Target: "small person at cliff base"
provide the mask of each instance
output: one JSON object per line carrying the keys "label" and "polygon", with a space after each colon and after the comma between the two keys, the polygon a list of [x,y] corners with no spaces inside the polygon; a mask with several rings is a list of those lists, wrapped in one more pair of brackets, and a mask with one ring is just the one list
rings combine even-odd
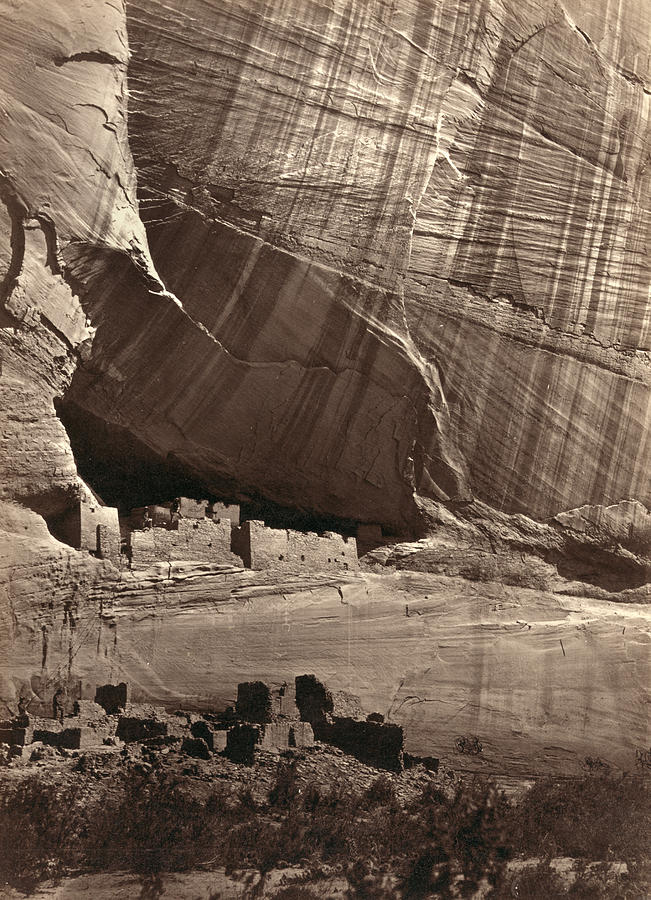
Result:
{"label": "small person at cliff base", "polygon": [[53,712],[54,718],[62,724],[64,719],[66,693],[65,688],[59,687],[53,697]]}
{"label": "small person at cliff base", "polygon": [[18,700],[18,712],[14,719],[15,724],[19,727],[27,727],[29,723],[28,707],[29,703],[27,697],[21,694]]}

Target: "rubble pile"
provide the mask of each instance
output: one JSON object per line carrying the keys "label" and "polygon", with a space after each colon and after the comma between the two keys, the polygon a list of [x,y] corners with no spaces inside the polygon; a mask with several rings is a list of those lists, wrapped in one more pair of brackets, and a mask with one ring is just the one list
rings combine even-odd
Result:
{"label": "rubble pile", "polygon": [[[38,758],[44,746],[60,751],[77,751],[137,744],[150,748],[174,747],[186,755],[198,759],[209,759],[217,753],[237,764],[252,765],[259,752],[280,753],[314,747],[316,741],[333,746],[370,767],[398,772],[421,763],[421,758],[403,755],[403,730],[401,726],[386,722],[379,712],[363,717],[359,699],[344,692],[333,693],[313,675],[303,675],[274,689],[261,681],[239,683],[236,703],[220,712],[195,713],[183,711],[171,712],[162,707],[131,702],[127,683],[101,685],[97,687],[94,700],[80,699],[75,701],[72,714],[65,715],[61,689],[55,694],[53,702],[54,718],[32,716],[22,709],[14,718],[0,723],[0,743],[5,762],[18,757]],[[436,771],[439,761],[428,756],[426,768]]]}

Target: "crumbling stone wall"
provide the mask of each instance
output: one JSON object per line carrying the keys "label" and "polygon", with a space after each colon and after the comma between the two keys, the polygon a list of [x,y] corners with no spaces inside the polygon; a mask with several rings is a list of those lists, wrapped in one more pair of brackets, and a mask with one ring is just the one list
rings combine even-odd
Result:
{"label": "crumbling stone wall", "polygon": [[381,525],[375,524],[360,523],[357,527],[356,537],[358,553],[360,557],[371,550],[376,548],[382,545],[384,540],[383,538]]}
{"label": "crumbling stone wall", "polygon": [[229,520],[232,526],[238,526],[240,522],[240,506],[237,504],[226,504],[218,502],[213,502],[208,508],[208,515],[215,519],[225,520]]}
{"label": "crumbling stone wall", "polygon": [[280,721],[267,724],[261,728],[260,747],[266,750],[283,750],[291,748],[301,748],[313,746],[314,742],[314,732],[309,722],[298,722]]}
{"label": "crumbling stone wall", "polygon": [[129,536],[129,549],[132,568],[145,567],[154,563],[176,560],[183,560],[242,565],[241,559],[231,552],[231,530],[230,521],[203,519],[182,518],[178,523],[178,530],[169,530],[162,528],[151,528],[144,531],[133,531]]}
{"label": "crumbling stone wall", "polygon": [[334,707],[332,694],[312,673],[295,677],[295,701],[302,721],[306,721],[317,727],[326,721],[327,717],[332,713]]}
{"label": "crumbling stone wall", "polygon": [[272,703],[271,692],[268,686],[259,680],[254,682],[246,682],[238,684],[238,691],[236,705],[236,714],[246,722],[250,722],[264,724],[272,721]]}
{"label": "crumbling stone wall", "polygon": [[249,765],[253,764],[256,746],[260,745],[261,737],[261,727],[258,725],[243,723],[234,726],[227,732],[227,742],[225,751],[225,755],[234,762]]}
{"label": "crumbling stone wall", "polygon": [[184,518],[203,519],[208,515],[209,508],[209,504],[207,500],[196,500],[184,497],[179,497],[176,501],[172,508],[176,507],[176,510],[180,516]]}
{"label": "crumbling stone wall", "polygon": [[115,533],[113,529],[105,524],[97,524],[96,548],[97,556],[101,559],[107,559],[117,565],[121,563],[121,546],[120,535]]}
{"label": "crumbling stone wall", "polygon": [[103,505],[91,495],[85,495],[57,522],[57,532],[64,541],[76,549],[88,551],[114,561],[119,561],[121,544],[120,525],[117,509]]}
{"label": "crumbling stone wall", "polygon": [[139,507],[131,509],[130,514],[126,522],[128,530],[138,530],[148,527],[148,523],[151,527],[162,528],[172,528],[172,518],[171,503],[168,504],[151,504],[147,506]]}
{"label": "crumbling stone wall", "polygon": [[356,720],[348,717],[335,717],[332,723],[321,727],[319,731],[319,739],[330,743],[368,765],[395,771],[402,770],[402,755],[404,743],[403,729],[400,725]]}
{"label": "crumbling stone wall", "polygon": [[129,701],[129,692],[127,683],[121,682],[116,685],[108,684],[97,686],[95,694],[95,704],[101,707],[108,714],[115,714],[125,709]]}
{"label": "crumbling stone wall", "polygon": [[34,729],[29,726],[20,726],[10,721],[0,722],[0,743],[11,745],[23,746],[32,742]]}
{"label": "crumbling stone wall", "polygon": [[168,723],[159,719],[149,718],[143,718],[135,716],[120,716],[118,722],[116,735],[122,740],[126,742],[131,742],[148,740],[154,738],[168,735]]}
{"label": "crumbling stone wall", "polygon": [[311,723],[316,740],[329,743],[369,765],[399,772],[402,768],[404,736],[402,726],[376,721],[359,719],[349,715],[337,715],[337,706],[344,702],[344,708],[356,707],[356,699],[342,691],[339,700],[312,674],[296,677],[296,703],[302,720]]}
{"label": "crumbling stone wall", "polygon": [[327,571],[332,570],[342,571],[359,569],[355,539],[344,537],[334,532],[325,532],[322,536],[312,532],[306,533],[285,529],[273,529],[266,527],[264,522],[253,520],[244,523],[233,532],[233,548],[242,558],[247,567],[257,570],[267,570],[295,572],[303,570],[312,571],[316,569]]}

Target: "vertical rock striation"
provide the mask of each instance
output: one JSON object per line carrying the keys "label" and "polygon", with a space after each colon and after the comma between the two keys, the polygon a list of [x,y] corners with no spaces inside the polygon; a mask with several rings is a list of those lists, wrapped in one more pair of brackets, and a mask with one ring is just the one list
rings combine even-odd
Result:
{"label": "vertical rock striation", "polygon": [[[210,487],[260,493],[283,504],[406,528],[419,522],[421,498],[465,500],[474,496],[502,509],[544,517],[572,507],[634,498],[649,504],[648,119],[648,12],[630,0],[615,3],[501,2],[369,3],[227,0],[221,4],[133,0],[125,7],[104,2],[12,5],[6,0],[5,64],[0,86],[4,115],[0,132],[3,299],[3,398],[20,421],[4,430],[4,492],[48,513],[59,508],[76,482],[74,462],[51,401],[65,393],[64,407],[84,410]],[[130,98],[129,137],[126,119],[127,62]]]}
{"label": "vertical rock striation", "polygon": [[74,244],[109,247],[138,261],[146,257],[146,237],[137,212],[134,172],[126,132],[126,72],[128,56],[124,9],[109,3],[56,2],[46,10],[35,0],[18,4],[6,1],[1,4],[3,63],[0,79],[0,215],[3,225],[0,252],[2,275],[0,326],[2,432],[0,460],[0,498],[19,499],[47,516],[62,510],[78,487],[76,467],[65,430],[56,415],[53,400],[63,394],[79,361],[89,352],[94,330],[82,307],[63,260],[67,249]]}
{"label": "vertical rock striation", "polygon": [[[207,330],[230,360],[214,371],[215,399],[190,400],[191,385],[182,388],[153,426],[180,455],[187,453],[171,425],[198,444],[209,409],[212,424],[203,443],[222,450],[221,467],[275,496],[343,514],[403,520],[413,514],[412,495],[464,498],[471,493],[504,509],[544,516],[584,502],[614,502],[631,495],[648,502],[649,402],[648,222],[648,12],[636,4],[526,3],[255,3],[235,0],[213,7],[187,0],[170,11],[155,0],[136,0],[127,7],[131,45],[131,143],[139,172],[142,214],[156,265],[191,317]],[[204,446],[193,456],[216,459]]]}

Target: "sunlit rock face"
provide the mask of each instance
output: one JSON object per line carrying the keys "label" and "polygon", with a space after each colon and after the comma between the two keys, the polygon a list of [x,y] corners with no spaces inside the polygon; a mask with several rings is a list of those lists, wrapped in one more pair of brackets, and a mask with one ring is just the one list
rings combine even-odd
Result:
{"label": "sunlit rock face", "polygon": [[[129,680],[144,698],[179,705],[228,703],[238,681],[312,672],[407,726],[410,748],[453,758],[459,737],[478,735],[489,763],[519,772],[556,771],[592,752],[630,768],[636,748],[648,746],[648,631],[644,607],[649,503],[648,170],[648,10],[634,0],[623,2],[413,2],[133,0],[125,7],[111,0],[1,1],[3,66],[0,78],[0,501],[17,501],[52,519],[73,502],[85,454],[111,457],[111,485],[138,481],[165,489],[173,477],[234,495],[254,493],[294,508],[416,530],[426,515],[435,535],[386,553],[397,569],[330,581],[319,573],[281,583],[268,573],[190,574],[135,576],[56,542],[38,516],[11,502],[0,502],[0,698],[11,713],[23,688],[43,712],[58,680],[91,693],[98,681]],[[470,584],[472,576],[510,580],[511,586]],[[572,598],[557,575],[582,581]],[[521,561],[490,560],[505,547]],[[568,562],[556,547],[563,540],[574,546]],[[512,511],[555,521],[544,527]],[[610,591],[631,605],[612,607]]]}
{"label": "sunlit rock face", "polygon": [[92,414],[210,486],[257,493],[290,506],[402,527],[419,521],[418,498],[483,499],[498,508],[544,517],[568,508],[634,498],[649,504],[648,213],[648,13],[638,3],[329,3],[135,0],[124,8],[99,1],[10,7],[1,90],[5,114],[0,131],[4,233],[3,394],[21,423],[4,430],[6,496],[22,499],[48,515],[76,484],[74,460],[51,403],[57,396]]}
{"label": "sunlit rock face", "polygon": [[[152,337],[149,313],[129,326],[118,374],[108,374],[115,324],[95,344],[101,379],[80,383],[79,397],[90,406],[115,396],[115,377],[135,384],[144,424],[132,407],[119,413],[124,421],[207,472],[225,471],[281,500],[382,521],[410,519],[413,495],[463,497],[472,494],[502,508],[542,516],[585,503],[605,503],[632,496],[648,502],[648,260],[645,255],[649,220],[647,12],[640,3],[475,2],[388,3],[228,2],[215,4],[134,0],[127,8],[130,45],[130,139],[139,175],[142,216],[158,271],[194,323],[181,327],[178,309],[160,315]],[[156,357],[159,385],[143,371],[136,350]]]}
{"label": "sunlit rock face", "polygon": [[466,500],[476,496],[498,508],[543,517],[567,509],[634,498],[649,504],[648,211],[648,14],[639,3],[471,2],[222,2],[135,0],[125,8],[107,2],[12,5],[7,0],[0,136],[4,233],[3,398],[13,417],[3,433],[6,493],[50,515],[76,485],[75,464],[52,399],[87,412],[209,486],[259,494],[290,506],[402,527],[419,523],[419,498]]}
{"label": "sunlit rock face", "polygon": [[0,281],[0,498],[19,499],[45,515],[57,513],[68,504],[78,485],[77,472],[67,436],[52,403],[65,392],[77,364],[88,352],[94,330],[83,309],[62,257],[70,245],[107,246],[137,259],[146,256],[146,237],[137,212],[134,171],[126,133],[126,98],[127,36],[123,10],[107,2],[88,4],[73,0],[45,5],[35,0],[18,3],[1,2],[3,66],[0,75]]}
{"label": "sunlit rock face", "polygon": [[[440,757],[457,771],[472,770],[522,777],[544,774],[577,774],[585,756],[594,756],[629,772],[635,765],[636,751],[649,746],[649,650],[648,605],[638,602],[620,603],[414,572],[284,574],[238,570],[209,572],[210,567],[179,563],[136,573],[123,573],[61,545],[44,532],[21,537],[22,522],[14,523],[14,605],[0,605],[0,715],[14,713],[18,696],[26,697],[32,714],[50,714],[56,684],[65,679],[71,698],[93,698],[98,684],[127,681],[134,699],[185,709],[220,709],[235,701],[238,682],[261,679],[275,688],[299,675],[313,672],[333,690],[344,690],[360,696],[364,712],[378,711],[404,727],[408,751]],[[482,753],[464,752],[463,739],[472,746],[476,737]]]}

